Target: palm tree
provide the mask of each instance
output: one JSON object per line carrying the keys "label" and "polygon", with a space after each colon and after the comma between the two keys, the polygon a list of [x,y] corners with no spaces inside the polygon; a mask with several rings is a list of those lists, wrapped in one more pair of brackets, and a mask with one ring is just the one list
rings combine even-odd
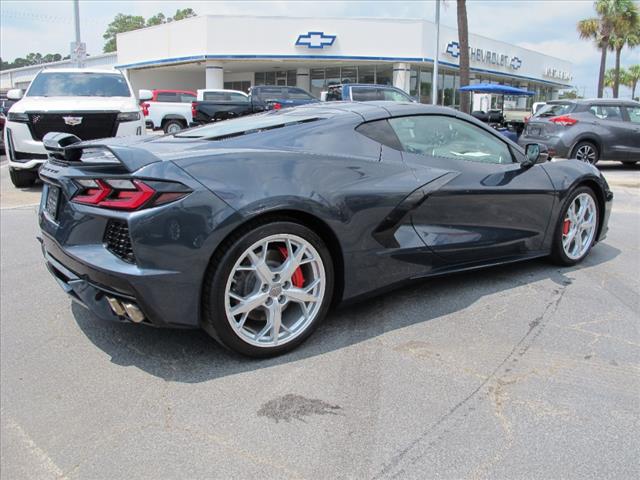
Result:
{"label": "palm tree", "polygon": [[[616,70],[613,68],[606,70],[604,80],[604,88],[611,88],[613,94],[615,94]],[[623,69],[619,69],[619,74],[620,78],[625,78],[627,72]]]}
{"label": "palm tree", "polygon": [[632,99],[635,99],[635,94],[637,85],[640,80],[640,64],[636,64],[628,68],[627,73],[627,81],[626,85],[632,89],[632,93],[631,95]]}
{"label": "palm tree", "polygon": [[581,38],[595,41],[596,45],[601,51],[601,56],[598,83],[598,98],[601,98],[603,94],[607,51],[610,47],[610,40],[616,29],[619,31],[624,30],[623,25],[630,22],[633,10],[637,14],[637,9],[632,0],[597,0],[593,3],[598,16],[586,19],[580,20],[577,25],[577,29]]}
{"label": "palm tree", "polygon": [[616,55],[615,64],[615,79],[613,89],[613,97],[618,99],[619,90],[619,86],[621,82],[620,63],[621,52],[624,47],[633,48],[640,44],[640,16],[637,8],[632,2],[625,11],[621,21],[614,25],[614,30],[609,41],[609,48],[614,51]]}
{"label": "palm tree", "polygon": [[[470,81],[469,51],[468,32],[468,26],[466,4],[466,0],[457,0],[457,13],[458,35],[460,51],[459,69],[460,79],[460,86],[463,87],[469,85]],[[470,92],[460,92],[460,110],[465,113],[470,113],[471,108],[470,101]]]}

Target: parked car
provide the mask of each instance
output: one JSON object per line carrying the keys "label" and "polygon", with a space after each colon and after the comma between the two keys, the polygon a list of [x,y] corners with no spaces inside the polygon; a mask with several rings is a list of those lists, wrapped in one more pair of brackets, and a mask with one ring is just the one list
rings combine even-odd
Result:
{"label": "parked car", "polygon": [[414,102],[415,100],[402,90],[392,86],[387,85],[365,84],[349,84],[343,84],[330,86],[324,96],[324,101],[384,101],[409,102]]}
{"label": "parked car", "polygon": [[192,113],[193,117],[193,126],[242,116],[263,111],[274,110],[306,104],[318,102],[316,98],[301,88],[277,86],[259,86],[251,88],[248,95],[242,92],[233,90],[210,90],[202,92],[203,98],[193,103]]}
{"label": "parked car", "polygon": [[5,130],[5,142],[9,163],[9,171],[12,182],[18,189],[30,186],[36,181],[38,167],[47,160],[47,153],[42,142],[43,137],[51,131],[71,133],[86,141],[107,137],[145,134],[145,126],[138,103],[125,76],[117,70],[74,69],[42,69],[32,81],[25,94],[19,89],[8,90],[7,97],[12,100],[21,100],[13,105],[8,112]]}
{"label": "parked car", "polygon": [[187,127],[192,121],[192,113],[191,104],[196,98],[195,92],[184,90],[160,90],[156,89],[151,91],[147,90],[141,90],[140,93],[147,97],[151,95],[151,99],[141,103],[142,112],[145,118],[146,127],[155,130],[161,129],[166,133],[175,133]]}
{"label": "parked car", "polygon": [[15,100],[11,100],[7,98],[0,97],[0,113],[1,113],[6,116],[9,110],[16,102]]}
{"label": "parked car", "polygon": [[599,159],[616,160],[625,163],[635,163],[640,161],[640,103],[628,100],[610,99],[551,100],[529,119],[525,129],[519,140],[520,145],[531,143],[542,143],[546,145],[554,157],[573,158],[593,164],[597,163]]}
{"label": "parked car", "polygon": [[6,119],[5,115],[1,112],[0,113],[0,152],[5,155],[4,135],[4,131]]}
{"label": "parked car", "polygon": [[272,356],[290,350],[307,338],[335,303],[359,298],[408,280],[551,255],[558,264],[573,265],[586,257],[594,244],[605,237],[613,197],[602,174],[592,166],[581,162],[548,162],[544,146],[532,144],[523,149],[477,120],[448,108],[396,102],[344,103],[315,104],[246,116],[144,141],[136,138],[81,142],[67,134],[50,134],[45,140],[54,158],[40,170],[45,185],[39,211],[42,247],[48,268],[65,291],[103,319],[161,326],[203,328],[227,347],[250,356]]}

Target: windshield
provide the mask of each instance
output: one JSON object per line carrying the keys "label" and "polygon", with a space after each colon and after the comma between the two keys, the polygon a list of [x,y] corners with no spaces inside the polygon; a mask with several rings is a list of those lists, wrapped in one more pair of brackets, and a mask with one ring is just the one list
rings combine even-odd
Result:
{"label": "windshield", "polygon": [[319,120],[318,115],[294,115],[290,114],[284,115],[277,111],[267,112],[209,124],[204,126],[191,129],[181,134],[176,134],[175,137],[180,138],[201,138],[218,139],[242,135],[285,126]]}
{"label": "windshield", "polygon": [[26,96],[41,96],[45,97],[60,96],[81,96],[104,97],[130,97],[131,93],[128,85],[122,73],[60,72],[42,72],[36,76],[31,85]]}
{"label": "windshield", "polygon": [[567,114],[572,112],[575,108],[575,104],[571,103],[557,103],[553,104],[547,104],[541,107],[535,115],[535,116],[539,117],[556,116]]}

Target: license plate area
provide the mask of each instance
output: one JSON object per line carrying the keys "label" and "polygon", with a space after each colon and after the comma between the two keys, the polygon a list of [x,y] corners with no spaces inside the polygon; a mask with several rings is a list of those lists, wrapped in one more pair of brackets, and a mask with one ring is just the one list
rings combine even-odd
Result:
{"label": "license plate area", "polygon": [[49,184],[47,190],[45,203],[44,210],[47,215],[53,220],[57,220],[58,213],[59,209],[60,199],[60,188],[54,185]]}

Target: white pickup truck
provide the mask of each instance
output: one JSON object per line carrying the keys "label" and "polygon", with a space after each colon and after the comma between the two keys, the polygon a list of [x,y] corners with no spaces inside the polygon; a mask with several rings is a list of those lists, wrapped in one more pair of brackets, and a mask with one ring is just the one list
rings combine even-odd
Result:
{"label": "white pickup truck", "polygon": [[20,88],[7,91],[7,98],[16,101],[8,111],[4,132],[4,141],[9,163],[9,172],[12,183],[18,188],[25,188],[34,184],[38,176],[37,169],[49,158],[42,142],[44,135],[50,132],[62,132],[74,134],[82,140],[91,140],[99,138],[145,134],[144,121],[136,98],[126,77],[119,70],[69,69],[44,69],[37,74],[25,93]]}
{"label": "white pickup truck", "polygon": [[155,130],[161,129],[166,133],[173,134],[187,127],[192,121],[192,102],[196,99],[196,95],[193,91],[179,90],[140,90],[140,96],[149,97],[151,99],[140,104],[145,118],[146,127]]}

